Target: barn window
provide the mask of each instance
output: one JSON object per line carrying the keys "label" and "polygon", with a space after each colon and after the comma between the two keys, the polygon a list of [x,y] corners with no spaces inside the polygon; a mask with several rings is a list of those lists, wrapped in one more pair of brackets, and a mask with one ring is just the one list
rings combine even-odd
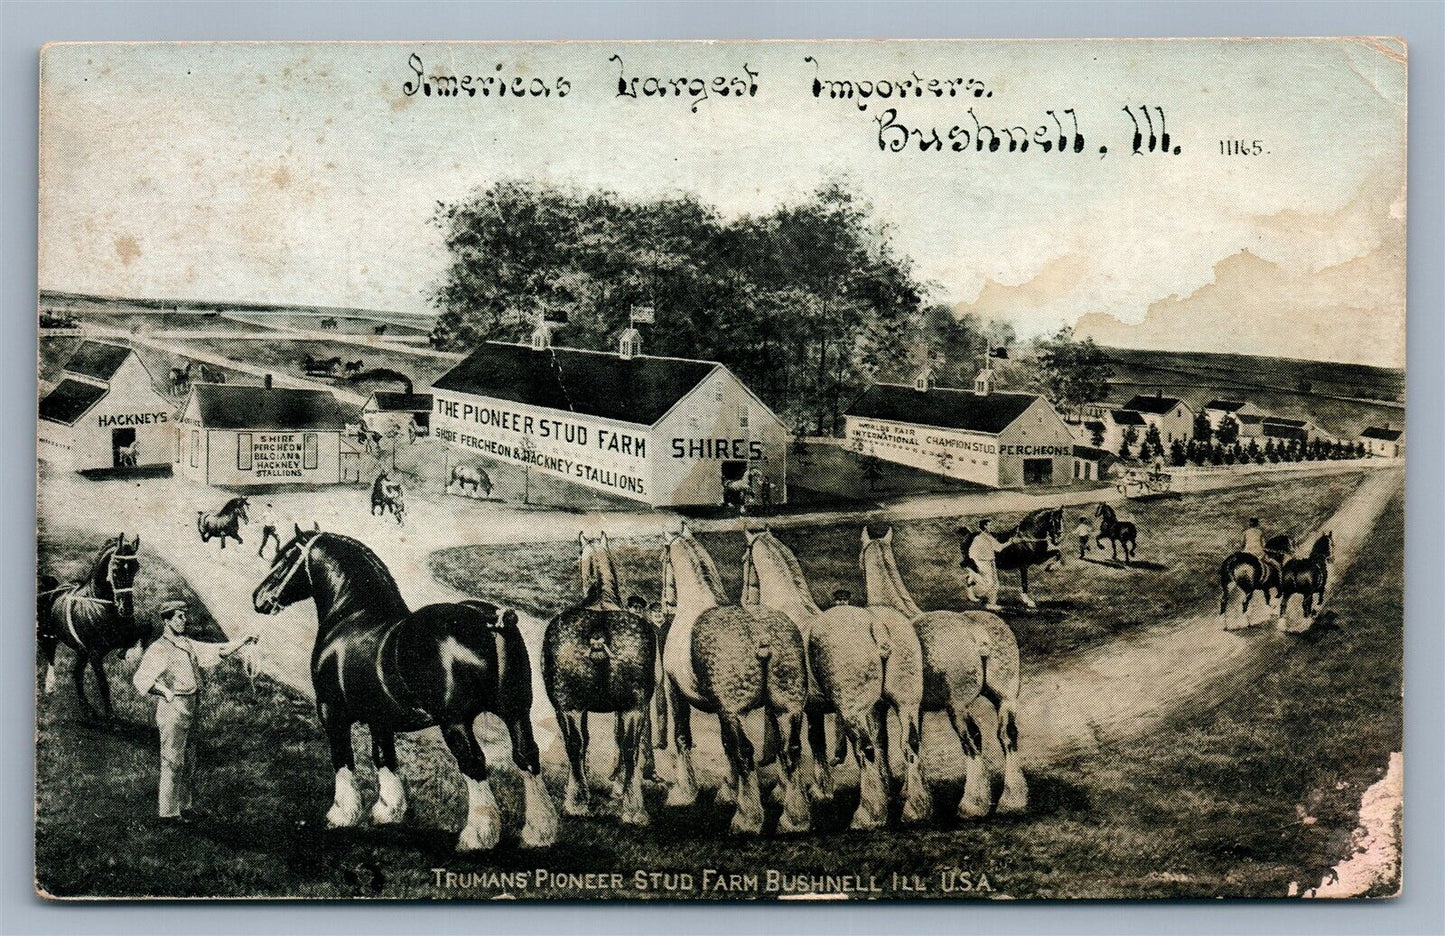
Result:
{"label": "barn window", "polygon": [[723,385],[719,382],[714,389],[714,400],[718,403],[722,403],[724,398],[724,390]]}
{"label": "barn window", "polygon": [[694,432],[700,430],[700,417],[696,414],[689,414],[687,421],[689,430]]}
{"label": "barn window", "polygon": [[253,455],[252,434],[248,432],[237,433],[237,469],[243,471],[251,471],[253,464]]}
{"label": "barn window", "polygon": [[745,429],[749,428],[750,422],[750,410],[747,404],[743,404],[738,407],[737,415],[740,428]]}
{"label": "barn window", "polygon": [[198,461],[200,442],[200,435],[198,430],[191,430],[190,463],[191,467],[198,467],[199,461]]}
{"label": "barn window", "polygon": [[317,468],[319,459],[318,442],[318,435],[314,433],[303,433],[303,470],[313,470]]}

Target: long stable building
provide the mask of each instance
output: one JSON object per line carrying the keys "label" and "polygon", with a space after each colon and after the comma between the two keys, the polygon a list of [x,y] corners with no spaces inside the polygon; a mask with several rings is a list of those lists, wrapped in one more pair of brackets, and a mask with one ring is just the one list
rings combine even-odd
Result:
{"label": "long stable building", "polygon": [[85,339],[67,361],[61,379],[39,403],[37,440],[39,458],[79,471],[170,464],[173,435],[173,404],[155,389],[151,375],[133,349],[120,345]]}
{"label": "long stable building", "polygon": [[715,505],[734,502],[740,485],[765,489],[772,504],[786,501],[788,431],[775,414],[725,366],[716,362],[641,355],[637,331],[630,329],[621,337],[617,354],[552,346],[547,327],[542,326],[530,345],[488,342],[433,383],[432,434],[461,455],[522,464],[585,488],[660,506]]}
{"label": "long stable building", "polygon": [[988,369],[980,373],[973,390],[934,387],[930,371],[924,370],[912,385],[878,383],[869,388],[845,412],[845,436],[851,448],[879,458],[942,475],[997,488],[1066,485],[1074,479],[1074,440],[1069,428],[1047,400],[1034,394],[994,391],[992,373]]}

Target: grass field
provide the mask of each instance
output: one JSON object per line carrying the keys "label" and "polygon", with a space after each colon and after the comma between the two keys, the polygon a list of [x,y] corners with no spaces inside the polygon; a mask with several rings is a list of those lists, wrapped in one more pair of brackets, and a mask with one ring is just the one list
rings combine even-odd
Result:
{"label": "grass field", "polygon": [[[321,828],[332,772],[310,704],[262,676],[252,686],[235,665],[223,664],[211,680],[200,793],[209,816],[184,829],[154,823],[155,741],[148,705],[122,686],[116,691],[120,724],[105,727],[80,723],[69,686],[38,704],[37,880],[49,895],[490,897],[502,892],[570,898],[669,896],[631,889],[633,869],[690,873],[700,887],[702,870],[878,875],[885,897],[1280,897],[1292,880],[1308,886],[1348,853],[1360,793],[1381,774],[1390,751],[1400,750],[1403,510],[1397,497],[1377,526],[1372,543],[1337,584],[1327,622],[1302,638],[1257,631],[1260,647],[1251,665],[1217,684],[1143,738],[1106,745],[1078,759],[1033,770],[1031,811],[1022,817],[963,822],[947,817],[928,827],[859,834],[841,830],[851,805],[846,788],[806,838],[737,840],[725,834],[730,811],[704,795],[692,809],[665,810],[655,789],[647,795],[655,824],[646,830],[622,830],[602,820],[564,820],[559,844],[541,853],[521,851],[510,838],[488,856],[460,857],[450,851],[463,809],[460,785],[431,731],[401,742],[401,756],[414,811],[402,827],[329,832]],[[455,871],[620,871],[624,889],[588,892],[558,887],[438,889],[432,868]],[[42,535],[42,560],[49,569],[77,561],[99,542],[88,534],[53,535]],[[163,595],[188,594],[184,585],[147,555],[139,609],[149,614]],[[511,834],[519,786],[509,765],[493,773]],[[903,894],[889,885],[894,872],[919,875],[928,890]],[[944,869],[966,870],[973,889],[942,892]],[[937,792],[942,817],[959,791],[945,784]],[[114,659],[109,668],[118,685],[130,668]],[[724,892],[672,895],[726,897]]]}
{"label": "grass field", "polygon": [[[1086,562],[1073,559],[1047,573],[1035,569],[1029,583],[1038,611],[1012,607],[1006,616],[1015,629],[1025,655],[1033,660],[1076,650],[1218,600],[1217,565],[1234,548],[1248,516],[1259,516],[1266,531],[1301,534],[1314,529],[1359,482],[1358,474],[1241,488],[1179,499],[1134,502],[1120,508],[1120,519],[1134,520],[1141,531],[1136,563],[1128,568],[1111,563],[1106,552],[1091,551]],[[576,599],[575,543],[538,543],[525,547],[458,547],[433,554],[433,575],[458,590],[516,605],[545,620]],[[954,532],[965,518],[953,517],[895,523],[894,549],[904,580],[922,608],[964,610],[959,550]],[[798,555],[816,599],[826,608],[835,589],[846,588],[862,599],[864,588],[858,565],[861,522],[853,521],[818,527],[781,528],[775,532]],[[660,538],[613,541],[613,552],[625,588],[654,601],[660,589]],[[700,533],[699,538],[714,556],[731,596],[740,594],[743,538],[739,533]],[[1075,545],[1070,534],[1080,515],[1096,526],[1092,505],[1066,510],[1066,546]],[[1004,602],[1012,601],[1018,578],[1003,572]],[[1018,514],[1007,514],[998,522],[1015,523]]]}
{"label": "grass field", "polygon": [[[390,368],[408,376],[417,392],[427,392],[432,382],[452,367],[455,362],[446,359],[336,342],[278,337],[274,341],[211,339],[195,339],[195,346],[257,367],[274,368],[276,372],[307,378],[303,362],[307,355],[320,359],[338,357],[347,362],[361,359],[367,369]],[[399,388],[394,381],[354,381],[311,377],[316,380],[358,393],[364,396],[376,390],[395,390]]]}
{"label": "grass field", "polygon": [[[382,316],[372,317],[351,317],[347,316],[288,312],[229,313],[228,318],[239,323],[248,323],[263,327],[281,327],[308,330],[321,330],[320,319],[328,317],[333,318],[337,321],[336,333],[372,335]],[[386,335],[392,337],[399,335],[426,335],[430,331],[431,321],[425,318],[399,315],[386,317]]]}

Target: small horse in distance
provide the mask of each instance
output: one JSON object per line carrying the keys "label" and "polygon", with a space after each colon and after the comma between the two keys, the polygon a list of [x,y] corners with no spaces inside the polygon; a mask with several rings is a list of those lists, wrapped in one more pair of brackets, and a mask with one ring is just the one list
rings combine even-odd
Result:
{"label": "small horse in distance", "polygon": [[587,764],[588,712],[612,712],[617,717],[618,772],[614,794],[620,801],[619,819],[627,825],[646,826],[650,821],[642,798],[641,767],[644,746],[651,744],[645,716],[655,688],[657,639],[650,621],[625,610],[607,537],[589,538],[579,532],[579,563],[583,593],[582,602],[559,613],[548,623],[543,640],[541,668],[544,685],[565,742],[570,769],[563,812],[570,816],[588,816],[591,811]]}
{"label": "small horse in distance", "polygon": [[984,698],[996,711],[997,739],[1004,754],[1004,786],[996,808],[1002,813],[1021,811],[1027,807],[1028,791],[1018,754],[1017,702],[1020,690],[1020,658],[1016,637],[1003,619],[989,611],[921,611],[901,578],[892,546],[893,532],[890,527],[882,537],[872,538],[864,526],[860,556],[869,607],[891,608],[912,623],[922,648],[924,664],[922,712],[944,712],[962,747],[966,762],[964,792],[956,810],[963,818],[987,815],[992,799],[983,753],[981,729],[968,710],[974,698]]}
{"label": "small horse in distance", "polygon": [[1280,615],[1284,614],[1290,599],[1295,593],[1301,595],[1303,617],[1307,620],[1314,616],[1316,599],[1323,604],[1328,577],[1328,566],[1333,560],[1333,531],[1327,531],[1316,539],[1307,558],[1292,558],[1285,562],[1282,568],[1280,594]]}
{"label": "small horse in distance", "polygon": [[[1034,565],[1041,565],[1048,568],[1065,560],[1058,546],[1063,526],[1063,506],[1053,508],[1042,508],[1028,513],[1013,531],[998,534],[1001,540],[1013,539],[996,556],[996,570],[1001,571],[1017,570],[1020,578],[1020,599],[1026,607],[1035,608],[1036,604],[1029,593],[1028,568]],[[979,571],[972,559],[968,557],[968,549],[977,532],[971,531],[961,541],[965,569],[971,572]]]}
{"label": "small horse in distance", "polygon": [[138,462],[139,452],[139,445],[137,441],[127,446],[118,446],[116,450],[117,467],[136,467]]}
{"label": "small horse in distance", "polygon": [[489,497],[493,486],[492,481],[486,471],[478,467],[462,465],[453,465],[446,488],[457,487],[459,493],[465,494],[469,486],[472,492],[471,496]]}
{"label": "small horse in distance", "polygon": [[243,543],[239,530],[241,525],[249,522],[248,508],[250,500],[245,496],[238,496],[230,499],[216,512],[197,511],[197,528],[203,542],[207,542],[214,537],[219,537],[222,550],[226,547],[226,538],[234,538],[239,545]]}
{"label": "small horse in distance", "polygon": [[97,716],[84,691],[84,673],[87,662],[95,673],[105,719],[113,717],[108,681],[104,669],[104,659],[111,651],[140,646],[150,634],[150,626],[135,617],[133,594],[139,567],[139,535],[132,540],[123,533],[106,542],[96,555],[87,576],[81,581],[62,584],[51,575],[39,576],[37,592],[38,643],[47,665],[44,691],[49,695],[55,688],[55,654],[58,643],[63,643],[75,652],[73,679],[82,709],[90,717]]}
{"label": "small horse in distance", "polygon": [[400,483],[391,479],[387,471],[382,471],[377,476],[372,486],[370,502],[370,515],[385,517],[389,511],[400,525],[404,525],[405,510],[403,490]]}
{"label": "small horse in distance", "polygon": [[465,779],[468,795],[467,821],[456,843],[459,852],[493,849],[501,837],[499,810],[488,780],[487,761],[472,728],[479,714],[487,711],[501,718],[510,733],[513,760],[523,775],[525,824],[520,839],[524,847],[545,847],[555,842],[558,816],[542,780],[539,753],[530,721],[532,697],[531,666],[515,612],[478,600],[428,605],[414,611],[408,608],[392,576],[377,555],[359,541],[342,535],[298,528],[252,595],[256,612],[270,615],[310,598],[319,622],[310,666],[319,717],[328,740],[335,777],[335,795],[326,819],[331,827],[355,826],[361,819],[362,804],[356,784],[351,729],[358,721],[369,727],[380,795],[370,814],[376,824],[400,822],[408,806],[399,770],[394,735],[438,726]]}
{"label": "small horse in distance", "polygon": [[320,326],[321,330],[331,330],[333,331],[338,329],[338,320],[334,317],[325,317],[320,320]]}
{"label": "small horse in distance", "polygon": [[[685,524],[679,533],[669,536],[662,550],[663,605],[674,612],[663,649],[663,665],[673,711],[675,774],[666,802],[671,806],[691,805],[698,795],[692,760],[691,709],[717,714],[722,744],[730,766],[731,783],[718,790],[720,800],[730,798],[736,805],[730,828],[736,835],[761,833],[764,817],[756,768],[776,760],[780,763],[783,812],[778,824],[778,832],[804,832],[811,826],[810,808],[799,777],[802,754],[802,732],[808,679],[803,638],[791,620],[781,612],[760,607],[746,608],[727,600],[715,562]],[[743,718],[756,708],[764,710],[762,759],[755,763],[753,745],[744,728]]]}
{"label": "small horse in distance", "polygon": [[1100,503],[1096,509],[1095,516],[1100,519],[1099,531],[1095,539],[1096,546],[1101,549],[1106,540],[1111,545],[1113,561],[1119,561],[1119,549],[1122,544],[1124,551],[1124,563],[1133,561],[1138,533],[1136,525],[1129,521],[1119,521],[1113,508],[1108,503]]}

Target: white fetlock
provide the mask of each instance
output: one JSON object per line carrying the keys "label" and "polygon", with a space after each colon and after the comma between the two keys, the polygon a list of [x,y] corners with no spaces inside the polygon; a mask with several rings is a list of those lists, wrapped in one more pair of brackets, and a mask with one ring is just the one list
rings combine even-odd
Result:
{"label": "white fetlock", "polygon": [[56,687],[57,679],[54,664],[47,665],[44,690],[47,695],[53,694]]}
{"label": "white fetlock", "polygon": [[810,794],[815,801],[824,801],[831,800],[834,796],[836,791],[832,773],[826,764],[821,761],[816,761],[814,766],[813,781],[809,788]]}
{"label": "white fetlock", "polygon": [[964,793],[957,810],[959,816],[965,818],[975,818],[985,816],[989,813],[991,804],[991,791],[982,755],[974,755],[966,758]]}
{"label": "white fetlock", "polygon": [[373,822],[377,824],[390,824],[398,822],[404,817],[407,807],[404,785],[400,776],[384,766],[378,770],[378,798],[371,811]]}
{"label": "white fetlock", "polygon": [[579,784],[569,772],[564,802],[564,813],[570,817],[586,817],[590,815],[590,793],[584,784]]}
{"label": "white fetlock", "polygon": [[349,768],[344,767],[336,771],[334,789],[334,801],[326,815],[329,828],[334,828],[355,826],[360,820],[362,812],[362,804],[353,773]]}
{"label": "white fetlock", "polygon": [[1024,605],[1032,609],[1036,608],[1037,606],[1034,600],[1026,593],[1021,593],[1021,599]]}
{"label": "white fetlock", "polygon": [[674,784],[669,788],[666,805],[671,806],[689,806],[696,802],[698,791],[692,763],[690,748],[677,747],[674,754]]}
{"label": "white fetlock", "polygon": [[639,827],[644,827],[650,825],[650,817],[645,808],[640,777],[635,774],[632,781],[621,800],[620,821],[624,824]]}
{"label": "white fetlock", "polygon": [[717,788],[715,796],[715,802],[720,805],[732,805],[737,803],[738,797],[733,781],[730,780],[725,782]]}
{"label": "white fetlock", "polygon": [[910,753],[906,757],[903,788],[904,805],[901,820],[906,823],[921,822],[930,817],[932,810],[932,800],[922,775],[921,766],[921,758]]}
{"label": "white fetlock", "polygon": [[737,808],[731,823],[731,831],[735,834],[759,834],[762,830],[764,816],[756,774],[751,773],[739,779],[737,794]]}
{"label": "white fetlock", "polygon": [[811,819],[809,804],[801,783],[795,777],[785,779],[779,787],[783,793],[783,811],[778,824],[778,832],[783,833],[805,832],[810,829]]}
{"label": "white fetlock", "polygon": [[539,775],[523,772],[525,822],[521,835],[521,844],[529,849],[547,847],[555,843],[558,830],[558,819],[552,799]]}
{"label": "white fetlock", "polygon": [[1020,758],[1017,753],[1005,754],[1004,785],[998,805],[998,812],[1003,813],[1015,813],[1025,811],[1028,803],[1028,787],[1019,762]]}
{"label": "white fetlock", "polygon": [[488,780],[479,781],[468,777],[466,781],[468,792],[468,815],[467,822],[460,834],[456,847],[458,852],[486,851],[495,847],[500,838],[500,819],[497,805]]}
{"label": "white fetlock", "polygon": [[881,772],[876,762],[871,764],[865,762],[860,765],[859,786],[859,803],[850,823],[850,828],[857,830],[878,828],[887,822],[887,790],[883,783]]}

